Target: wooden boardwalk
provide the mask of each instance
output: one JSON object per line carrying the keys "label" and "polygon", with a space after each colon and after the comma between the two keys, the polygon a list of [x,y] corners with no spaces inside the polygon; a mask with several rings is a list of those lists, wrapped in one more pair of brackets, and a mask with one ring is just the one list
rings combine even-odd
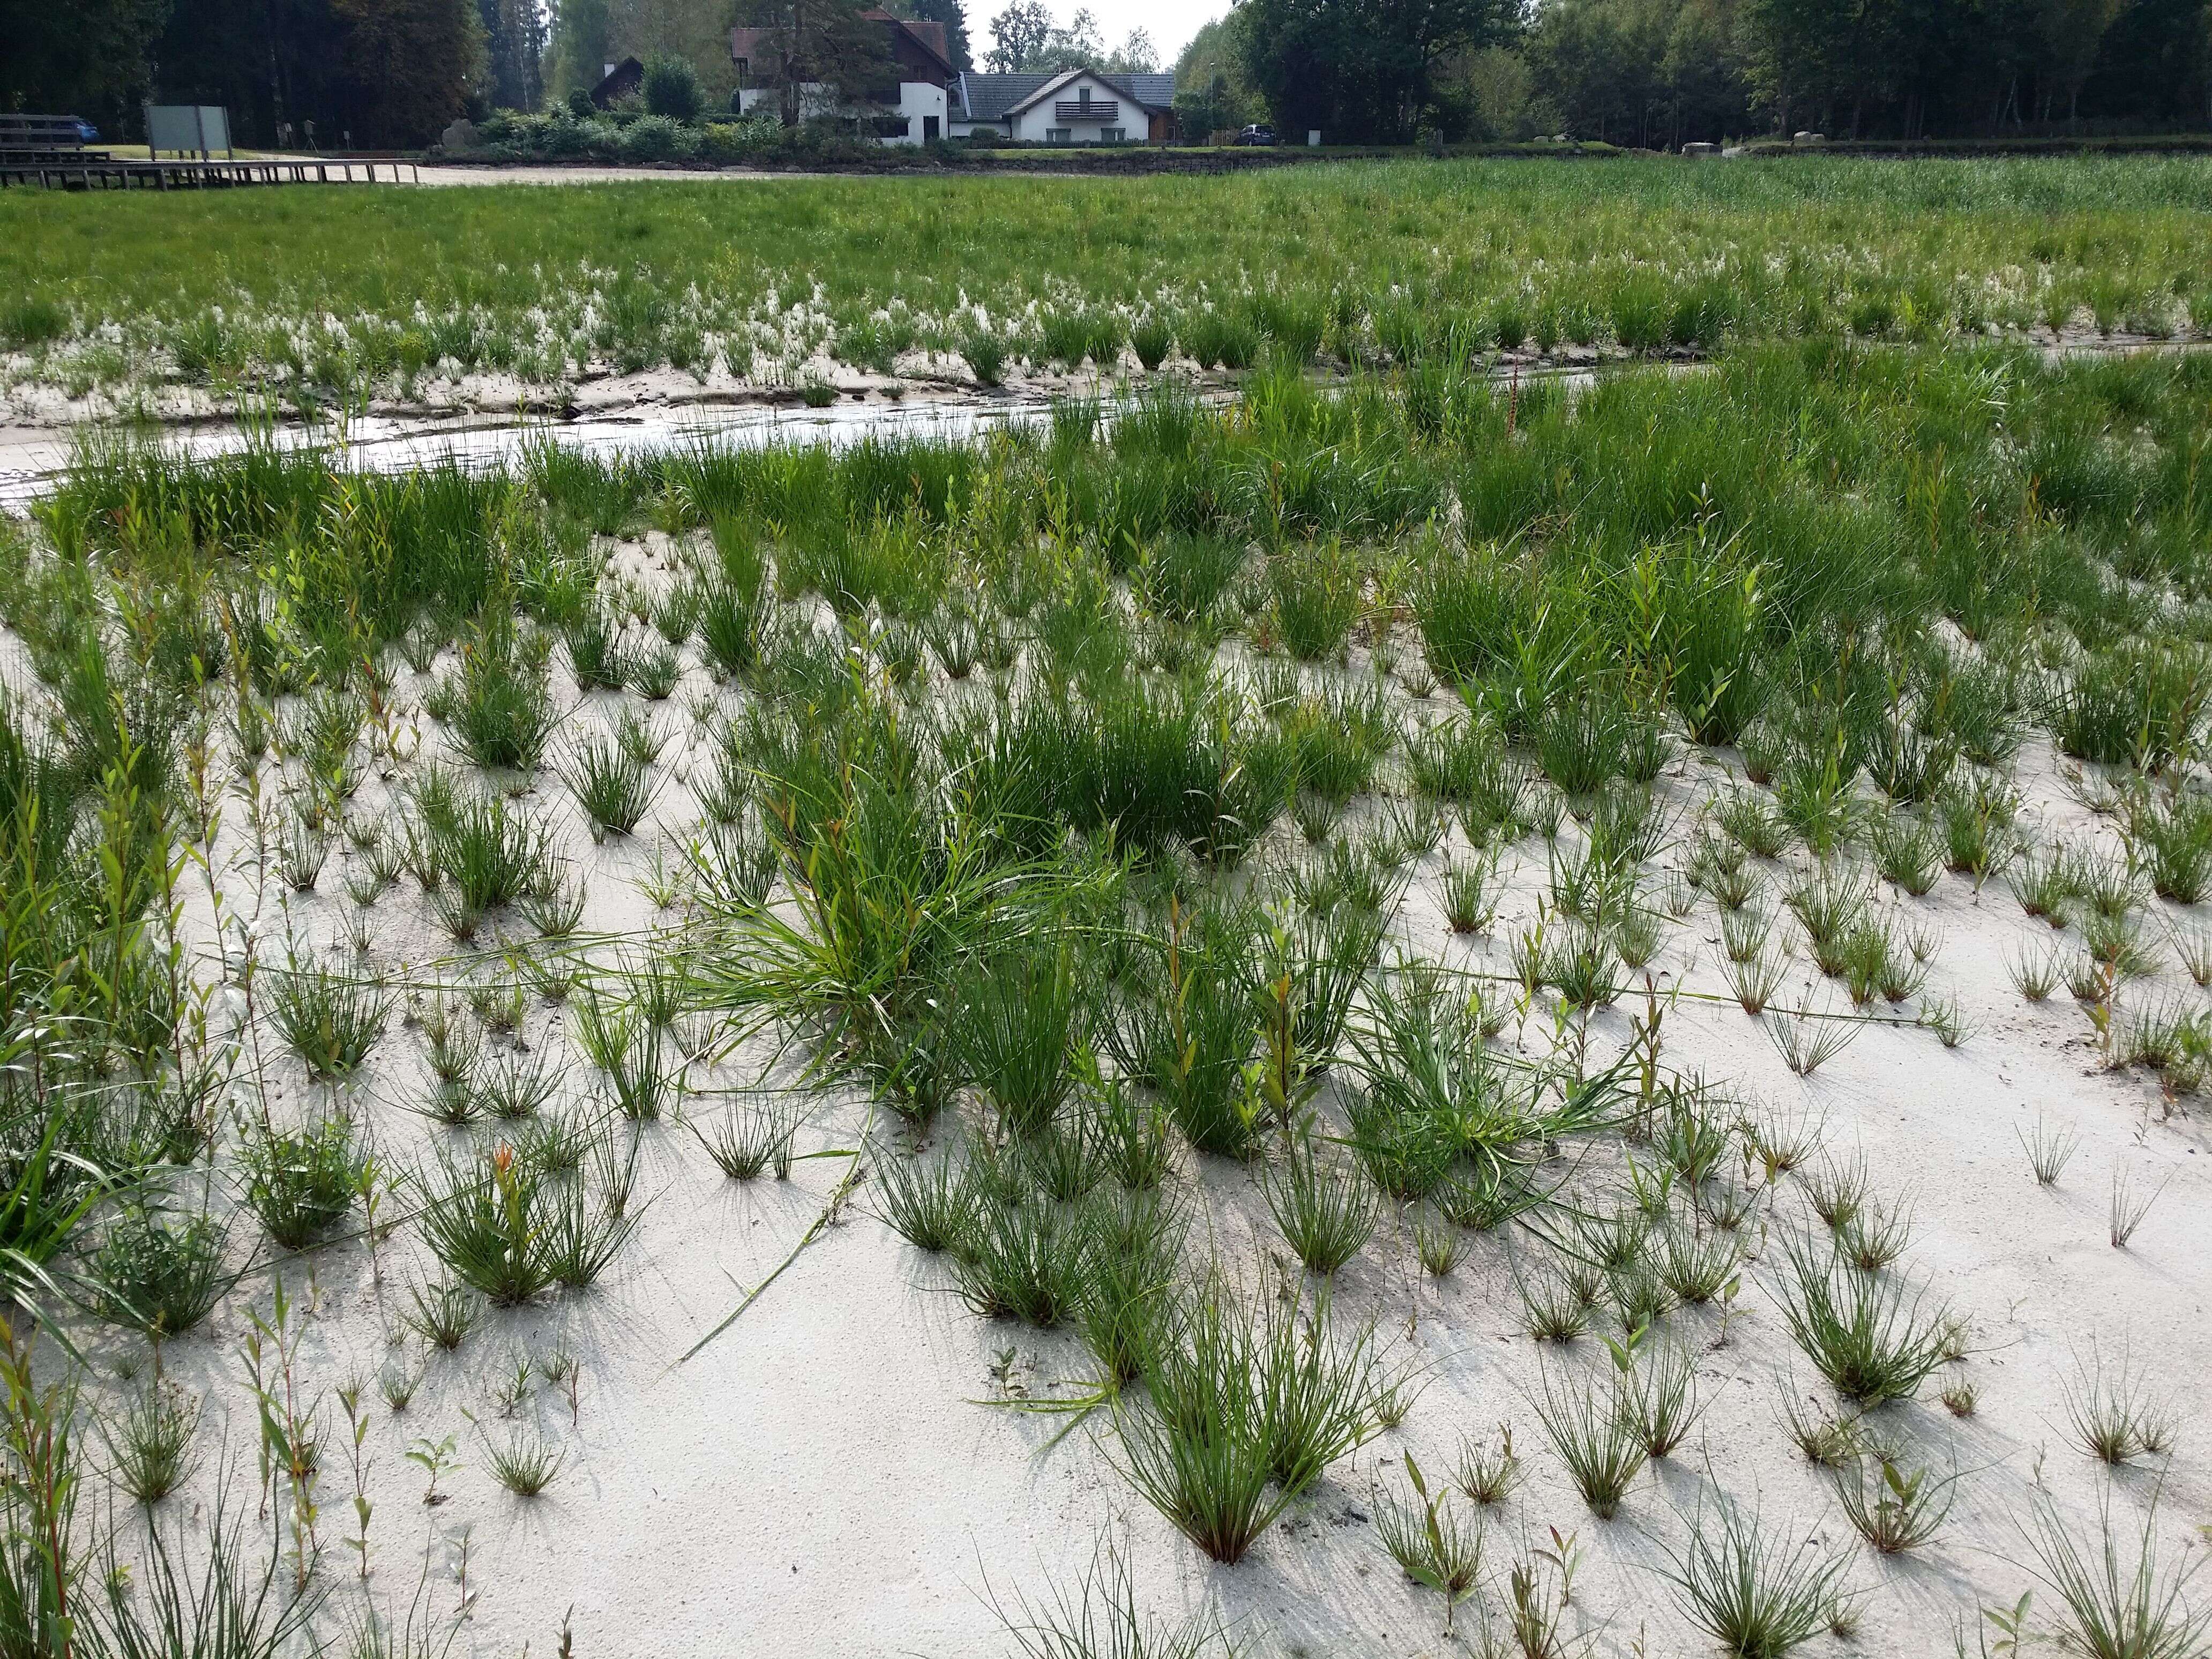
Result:
{"label": "wooden boardwalk", "polygon": [[0,149],[0,186],[18,185],[71,190],[115,189],[200,189],[285,184],[364,184],[420,182],[413,161],[396,156],[290,157],[219,160],[145,160],[58,152],[43,155],[9,155]]}

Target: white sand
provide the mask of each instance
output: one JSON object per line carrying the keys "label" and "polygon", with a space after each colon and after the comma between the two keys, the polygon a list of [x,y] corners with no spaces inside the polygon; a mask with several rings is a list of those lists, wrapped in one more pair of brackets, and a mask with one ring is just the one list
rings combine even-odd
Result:
{"label": "white sand", "polygon": [[[1709,1652],[1654,1573],[1711,1479],[1774,1523],[1814,1524],[1828,1547],[1856,1547],[1823,1475],[1798,1457],[1775,1418],[1784,1370],[1824,1398],[1766,1290],[1782,1255],[1772,1242],[1749,1267],[1725,1347],[1716,1312],[1684,1310],[1668,1327],[1698,1348],[1702,1418],[1687,1446],[1643,1475],[1616,1521],[1597,1522],[1571,1488],[1528,1403],[1540,1364],[1606,1365],[1595,1336],[1548,1354],[1522,1334],[1502,1234],[1482,1237],[1442,1287],[1419,1275],[1402,1228],[1390,1221],[1340,1279],[1339,1318],[1375,1319],[1388,1357],[1423,1366],[1426,1384],[1403,1425],[1343,1462],[1236,1567],[1211,1565],[1114,1472],[1104,1413],[1078,1423],[996,1405],[995,1355],[1011,1350],[1012,1384],[1045,1396],[1089,1374],[1075,1339],[973,1318],[939,1264],[907,1246],[857,1198],[741,1317],[688,1364],[679,1358],[789,1255],[844,1175],[866,1114],[856,1098],[833,1095],[814,1111],[792,1181],[727,1182],[686,1128],[664,1122],[644,1132],[641,1231],[599,1287],[489,1318],[457,1355],[428,1354],[421,1395],[396,1419],[368,1389],[371,1591],[404,1609],[427,1559],[432,1606],[456,1608],[464,1539],[471,1613],[456,1652],[553,1654],[568,1607],[577,1656],[958,1656],[1011,1650],[988,1601],[1070,1581],[1107,1536],[1127,1551],[1145,1603],[1170,1613],[1212,1604],[1264,1655],[1444,1654],[1441,1600],[1403,1578],[1375,1540],[1373,1482],[1407,1449],[1440,1474],[1468,1437],[1509,1422],[1529,1479],[1486,1527],[1485,1595],[1502,1607],[1509,1565],[1562,1533],[1584,1552],[1570,1617],[1606,1654]],[[2094,1340],[2111,1363],[2123,1352],[2178,1407],[2211,1374],[2211,1188],[2202,1126],[2143,1076],[2104,1070],[2066,991],[2030,1007],[2007,980],[2008,951],[2052,938],[2004,889],[1950,875],[1905,911],[1943,930],[1927,996],[1956,995],[1975,1033],[1956,1051],[1911,1025],[1875,1024],[1808,1082],[1791,1076],[1757,1023],[1726,1000],[1711,901],[1670,934],[1654,969],[1690,993],[1665,1016],[1666,1063],[1733,1082],[1771,1111],[1820,1118],[1832,1150],[1863,1149],[1877,1193],[1915,1208],[1907,1269],[1971,1322],[1973,1353],[1882,1419],[1966,1474],[1956,1510],[1935,1544],[1895,1559],[1862,1552],[1850,1574],[1863,1621],[1852,1644],[1822,1635],[1807,1654],[1950,1655],[1952,1626],[2030,1587],[2021,1523],[2038,1480],[2075,1526],[2093,1525],[2101,1492],[2131,1525],[2160,1480],[2151,1464],[2109,1473],[2069,1441],[2062,1390]],[[363,1246],[336,1246],[287,1272],[295,1293],[313,1286],[303,1376],[321,1392],[396,1359],[406,1283],[434,1265],[406,1229],[385,1248],[380,1295]],[[256,1426],[238,1352],[249,1308],[268,1306],[266,1275],[243,1281],[207,1328],[168,1347],[168,1374],[207,1399],[208,1470],[164,1511],[200,1516],[223,1436],[250,1496]],[[517,1350],[546,1357],[563,1346],[582,1361],[579,1412],[543,1384],[520,1413],[556,1439],[568,1461],[547,1496],[523,1502],[497,1487],[465,1410],[506,1432],[487,1394]],[[636,838],[592,848],[566,791],[548,776],[534,794],[586,877],[586,932],[664,924],[635,889],[657,825],[677,830],[696,814],[673,782]],[[1520,845],[1510,895],[1489,943],[1454,940],[1437,908],[1442,854],[1425,859],[1401,922],[1408,947],[1504,972],[1507,942],[1545,878],[1541,842]],[[1263,1294],[1285,1254],[1245,1170],[1184,1157],[1180,1182],[1203,1193],[1224,1261]],[[354,1095],[380,1147],[404,1165],[453,1134],[395,1104],[420,1076],[421,1039],[395,1021]],[[331,1625],[356,1596],[343,1415],[327,1395],[320,1526]],[[2170,1554],[2212,1515],[2204,1432],[2186,1410],[2161,1503]],[[378,905],[375,963],[395,973],[449,950],[406,878]],[[2028,830],[2075,835],[2092,828],[2038,742],[2021,761]],[[2081,1146],[2056,1190],[2037,1188],[2014,1133],[2041,1115],[2079,1128]],[[2128,1249],[2106,1243],[2106,1193],[2115,1168],[2166,1188]],[[334,939],[349,854],[339,844],[316,894],[289,907],[302,939]],[[464,1463],[433,1510],[407,1446],[451,1434]],[[682,733],[662,767],[686,772],[710,752],[682,705],[706,683],[695,669],[659,720]],[[229,904],[251,908],[234,799],[216,865]],[[1667,796],[1693,803],[1721,774],[1696,754],[1669,767]],[[1595,1021],[1592,1052],[1617,1049],[1641,1001],[1627,999]],[[90,1329],[78,1334],[108,1376],[141,1345]],[[1934,1399],[1945,1380],[1971,1380],[1979,1411],[1957,1422]],[[559,1046],[560,1012],[533,999],[526,1040]],[[259,930],[278,956],[283,933],[273,872]],[[2160,991],[2204,1006],[2165,948]],[[372,776],[353,809],[390,820],[387,786]],[[565,1101],[581,1097],[586,1068],[559,1048]],[[310,1094],[286,1060],[280,1118]],[[1777,1222],[1805,1214],[1795,1181],[1784,1180]],[[233,1254],[261,1241],[241,1213]],[[1812,974],[1801,952],[1784,1004]],[[1549,1017],[1539,1011],[1524,1034],[1539,1048]],[[404,699],[428,684],[400,671]]]}

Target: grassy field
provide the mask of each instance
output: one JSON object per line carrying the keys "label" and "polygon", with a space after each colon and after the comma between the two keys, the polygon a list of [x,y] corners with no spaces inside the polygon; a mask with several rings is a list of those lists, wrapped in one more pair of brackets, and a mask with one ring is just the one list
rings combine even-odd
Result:
{"label": "grassy field", "polygon": [[889,371],[916,348],[958,354],[987,381],[1017,366],[1182,359],[1240,368],[1268,351],[1304,361],[1398,362],[1526,347],[1712,348],[1725,338],[1824,334],[1923,341],[2068,324],[2162,337],[2196,331],[2204,306],[2212,160],[2145,158],[1867,162],[1798,158],[1701,166],[1676,161],[1387,162],[1229,178],[785,179],[447,191],[307,190],[105,198],[18,191],[0,198],[0,327],[7,380],[83,390],[180,382],[321,397],[411,387],[423,375],[502,372],[539,385],[655,365],[787,384],[811,358]]}
{"label": "grassy field", "polygon": [[[1091,403],[972,447],[917,437],[599,462],[546,447],[514,469],[360,477],[296,453],[194,463],[126,442],[98,447],[29,520],[0,522],[0,1039],[9,1297],[64,1342],[5,1334],[0,1610],[85,1601],[65,1650],[137,1656],[214,1618],[165,1566],[215,1558],[241,1595],[224,1652],[270,1653],[288,1620],[426,1656],[454,1628],[486,1650],[1126,1653],[1100,1632],[1190,1613],[1177,1653],[1403,1650],[1455,1627],[1498,1654],[1575,1652],[1631,1632],[1653,1652],[1944,1654],[1986,1607],[2083,1652],[2194,1653],[2212,1619],[2158,1512],[2212,1492],[2177,1403],[2207,1364],[2199,1102],[2211,1077],[2212,358],[2048,362],[2025,347],[1864,345],[1832,338],[1737,344],[1698,376],[1629,366],[1585,390],[1497,386],[1437,358],[1327,391],[1278,362],[1219,408],[1162,385],[1104,431]],[[925,1597],[860,1595],[836,1564],[896,1555]],[[669,1537],[715,1536],[654,1579]]]}

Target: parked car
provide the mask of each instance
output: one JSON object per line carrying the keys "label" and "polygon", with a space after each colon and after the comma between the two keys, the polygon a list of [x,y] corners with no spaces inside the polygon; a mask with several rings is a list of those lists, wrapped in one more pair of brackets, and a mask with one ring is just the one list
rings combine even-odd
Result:
{"label": "parked car", "polygon": [[95,125],[76,117],[76,124],[80,142],[88,144],[98,142],[100,135]]}
{"label": "parked car", "polygon": [[1255,125],[1246,126],[1238,134],[1237,143],[1242,146],[1271,147],[1278,143],[1277,136],[1272,128],[1265,125]]}

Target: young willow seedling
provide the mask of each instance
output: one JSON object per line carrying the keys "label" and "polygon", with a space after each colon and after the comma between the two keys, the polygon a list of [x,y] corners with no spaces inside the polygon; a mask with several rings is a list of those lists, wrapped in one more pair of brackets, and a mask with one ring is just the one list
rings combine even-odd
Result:
{"label": "young willow seedling", "polygon": [[1449,1636],[1457,1605],[1474,1591],[1483,1550],[1480,1522],[1466,1521],[1451,1504],[1448,1488],[1431,1494],[1420,1468],[1410,1451],[1404,1455],[1404,1467],[1416,1501],[1408,1504],[1386,1491],[1376,1504],[1376,1522],[1378,1539],[1407,1577],[1445,1596],[1445,1632]]}

